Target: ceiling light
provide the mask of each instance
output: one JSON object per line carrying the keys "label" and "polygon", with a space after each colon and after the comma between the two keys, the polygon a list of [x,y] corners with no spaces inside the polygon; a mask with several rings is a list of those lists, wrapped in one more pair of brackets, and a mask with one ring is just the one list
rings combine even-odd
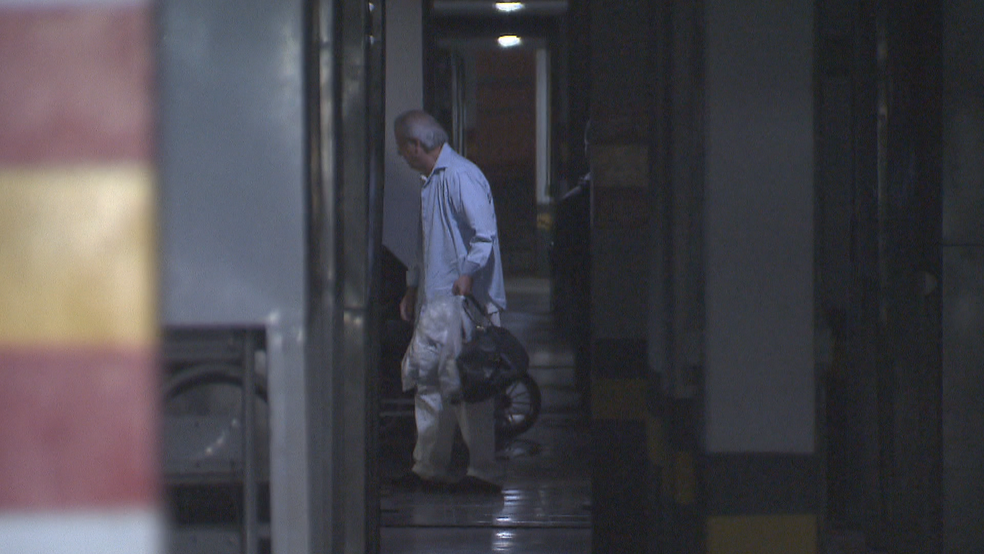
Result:
{"label": "ceiling light", "polygon": [[505,48],[512,47],[519,45],[522,42],[519,36],[513,35],[503,35],[498,38],[498,42],[500,46]]}
{"label": "ceiling light", "polygon": [[520,10],[524,8],[524,4],[520,2],[498,2],[494,5],[498,11],[505,12],[512,12]]}

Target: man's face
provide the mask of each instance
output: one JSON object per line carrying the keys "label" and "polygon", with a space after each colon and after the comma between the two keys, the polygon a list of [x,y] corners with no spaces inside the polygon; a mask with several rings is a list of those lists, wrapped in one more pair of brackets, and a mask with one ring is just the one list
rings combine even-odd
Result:
{"label": "man's face", "polygon": [[422,173],[426,171],[426,166],[422,165],[422,160],[423,150],[418,140],[404,137],[397,132],[396,138],[398,153],[407,163],[413,169]]}

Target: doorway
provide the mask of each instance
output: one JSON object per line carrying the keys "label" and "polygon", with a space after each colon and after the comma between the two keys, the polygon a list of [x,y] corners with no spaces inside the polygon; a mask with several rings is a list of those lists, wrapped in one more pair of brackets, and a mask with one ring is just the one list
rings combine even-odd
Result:
{"label": "doorway", "polygon": [[[502,495],[485,496],[451,491],[404,490],[387,482],[387,473],[409,468],[413,426],[410,420],[402,445],[393,449],[384,439],[382,447],[397,460],[384,462],[380,499],[381,552],[385,554],[413,554],[419,552],[476,552],[589,553],[591,546],[591,518],[589,458],[589,422],[583,417],[573,377],[573,353],[554,316],[549,269],[549,242],[552,201],[555,191],[556,146],[564,115],[556,102],[563,72],[554,62],[556,42],[562,25],[557,18],[540,16],[517,24],[492,24],[483,14],[455,12],[454,2],[435,3],[424,22],[424,108],[436,116],[448,130],[452,146],[482,168],[491,185],[497,214],[508,304],[502,323],[524,343],[531,357],[530,371],[542,395],[541,413],[531,428],[498,444],[497,457],[508,469]],[[521,43],[506,49],[496,41],[502,34],[516,34]],[[466,452],[459,447],[455,463],[464,464]]]}
{"label": "doorway", "polygon": [[538,197],[537,191],[541,182],[550,176],[537,176],[538,160],[549,160],[550,154],[545,141],[538,141],[538,123],[550,109],[547,101],[538,102],[537,91],[543,79],[549,77],[548,68],[537,63],[543,50],[531,47],[501,48],[491,39],[450,39],[439,41],[434,50],[432,72],[429,80],[433,83],[432,111],[449,131],[453,147],[481,167],[491,186],[497,213],[503,265],[506,275],[547,275],[546,242],[537,240],[538,215],[549,211],[549,198]]}

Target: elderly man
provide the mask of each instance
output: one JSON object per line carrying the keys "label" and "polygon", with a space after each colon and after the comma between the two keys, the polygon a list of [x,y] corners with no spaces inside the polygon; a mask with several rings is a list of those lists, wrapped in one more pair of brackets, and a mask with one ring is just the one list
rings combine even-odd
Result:
{"label": "elderly man", "polygon": [[[412,110],[399,115],[393,123],[399,153],[411,168],[421,173],[420,237],[415,258],[408,266],[406,293],[400,304],[401,318],[410,321],[432,300],[453,295],[473,295],[487,310],[495,324],[499,324],[499,313],[506,305],[495,212],[489,184],[480,168],[450,148],[446,131],[434,118],[423,111]],[[437,383],[417,382],[415,400],[417,435],[412,472],[408,477],[424,486],[448,486],[453,480],[449,468],[456,425],[460,427],[469,452],[469,463],[466,476],[456,484],[456,489],[483,492],[500,492],[504,473],[495,460],[493,399],[477,403],[450,404],[441,394]]]}

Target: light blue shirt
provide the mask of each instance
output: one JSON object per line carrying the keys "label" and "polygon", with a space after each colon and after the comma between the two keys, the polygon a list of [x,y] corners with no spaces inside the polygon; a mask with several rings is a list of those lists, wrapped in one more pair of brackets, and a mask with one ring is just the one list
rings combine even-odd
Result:
{"label": "light blue shirt", "polygon": [[506,301],[496,218],[490,186],[482,171],[474,164],[453,150],[449,144],[445,144],[430,175],[422,185],[420,211],[421,239],[407,274],[407,286],[417,286],[417,307],[440,295],[451,295],[453,284],[462,273],[473,276],[472,294],[484,306],[488,306],[490,311],[506,309]]}

